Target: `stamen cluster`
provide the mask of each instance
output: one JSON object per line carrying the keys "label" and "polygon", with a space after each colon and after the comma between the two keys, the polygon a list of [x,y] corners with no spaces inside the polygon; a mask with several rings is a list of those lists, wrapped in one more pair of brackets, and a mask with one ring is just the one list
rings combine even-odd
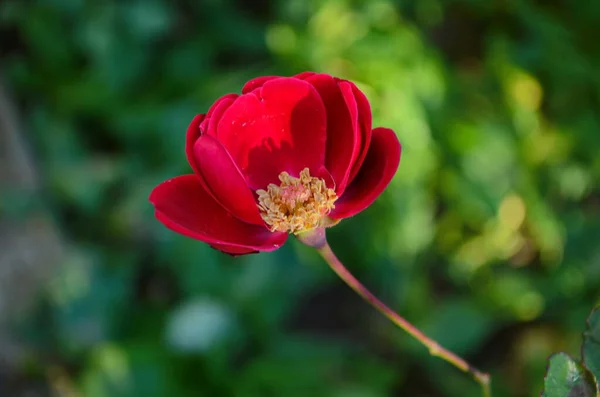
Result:
{"label": "stamen cluster", "polygon": [[256,191],[262,218],[272,231],[295,233],[306,231],[320,226],[324,218],[335,207],[334,203],[338,198],[333,189],[327,188],[325,180],[310,176],[309,168],[304,168],[297,179],[286,172],[279,174],[280,185],[269,184],[266,190],[261,189]]}

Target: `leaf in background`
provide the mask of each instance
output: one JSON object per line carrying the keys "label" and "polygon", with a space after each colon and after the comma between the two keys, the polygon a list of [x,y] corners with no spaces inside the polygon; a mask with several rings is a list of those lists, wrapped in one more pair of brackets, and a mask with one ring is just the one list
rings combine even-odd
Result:
{"label": "leaf in background", "polygon": [[544,382],[544,388],[543,397],[594,397],[593,389],[588,380],[586,371],[577,363],[566,354],[567,353],[557,353],[550,357],[548,370]]}
{"label": "leaf in background", "polygon": [[201,353],[210,349],[230,336],[234,323],[233,313],[229,310],[227,306],[218,301],[214,301],[208,298],[198,298],[193,301],[189,301],[185,303],[173,312],[167,326],[166,336],[169,346],[175,350],[181,352]]}
{"label": "leaf in background", "polygon": [[470,301],[462,299],[453,299],[440,304],[435,316],[430,319],[425,330],[430,335],[442,345],[446,346],[459,354],[464,354],[477,349],[493,329],[493,321],[491,317],[478,308]]}
{"label": "leaf in background", "polygon": [[598,391],[600,394],[600,307],[596,307],[589,316],[588,321],[588,327],[584,335],[584,341],[582,353],[584,364],[592,374],[594,376]]}

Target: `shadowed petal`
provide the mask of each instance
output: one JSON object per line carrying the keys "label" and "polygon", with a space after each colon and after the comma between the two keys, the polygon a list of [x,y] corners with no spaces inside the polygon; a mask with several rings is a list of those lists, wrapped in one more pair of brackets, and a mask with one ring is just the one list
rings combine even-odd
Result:
{"label": "shadowed petal", "polygon": [[258,225],[264,225],[258,209],[254,194],[247,185],[245,179],[227,151],[216,139],[208,135],[204,135],[196,140],[194,147],[195,160],[199,167],[199,173],[217,201],[227,210],[241,220]]}
{"label": "shadowed petal", "polygon": [[252,225],[241,221],[232,215],[216,202],[199,181],[197,175],[184,175],[166,181],[156,187],[152,192],[149,199],[155,205],[155,215],[167,228],[184,235],[207,243],[216,247],[227,247],[230,253],[239,254],[246,249],[256,251],[272,251],[282,246],[287,238],[287,233],[275,233],[271,232],[263,226]]}
{"label": "shadowed petal", "polygon": [[305,80],[314,86],[323,100],[327,113],[327,132],[325,165],[333,177],[336,183],[336,193],[341,194],[345,188],[349,177],[351,168],[359,152],[361,139],[358,127],[358,116],[357,105],[350,85],[345,82],[338,83],[333,77],[325,74],[313,74],[308,73]]}
{"label": "shadowed petal", "polygon": [[195,116],[189,125],[187,130],[186,139],[186,153],[187,159],[189,163],[193,170],[197,173],[199,168],[194,159],[193,150],[194,144],[201,134],[200,125],[205,118],[205,114],[201,114]]}
{"label": "shadowed petal", "polygon": [[334,219],[340,219],[350,217],[362,211],[372,204],[388,185],[395,174],[399,164],[401,152],[401,146],[395,134],[391,129],[383,128],[375,128],[373,132],[371,143],[367,155],[363,164],[355,179],[349,184],[345,192],[335,204],[335,208],[329,216]]}
{"label": "shadowed petal", "polygon": [[236,256],[255,253],[260,252],[255,249],[221,244],[210,244],[211,247],[215,249],[223,252],[228,254],[232,256]]}
{"label": "shadowed petal", "polygon": [[361,137],[361,149],[351,171],[349,178],[350,182],[354,179],[361,168],[363,161],[364,161],[370,146],[372,137],[372,114],[370,104],[364,93],[358,89],[354,83],[345,82],[350,85],[356,101],[358,110],[358,120]]}
{"label": "shadowed petal", "polygon": [[312,85],[304,81],[293,78],[278,78],[265,82],[262,87],[239,97],[224,113],[217,128],[217,137],[230,154],[252,189],[265,188],[270,182],[279,184],[278,176],[283,170],[293,175],[298,175],[301,170],[308,166],[312,174],[324,164],[326,132],[326,111],[320,96]]}

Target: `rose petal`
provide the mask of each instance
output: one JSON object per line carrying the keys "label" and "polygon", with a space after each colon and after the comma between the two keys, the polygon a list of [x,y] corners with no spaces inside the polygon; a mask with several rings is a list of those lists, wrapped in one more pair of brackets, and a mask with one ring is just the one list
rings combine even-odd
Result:
{"label": "rose petal", "polygon": [[248,248],[228,245],[222,244],[210,244],[211,247],[215,249],[223,252],[228,254],[232,256],[236,256],[256,253],[260,251],[258,251],[252,248]]}
{"label": "rose petal", "polygon": [[[256,78],[249,81],[244,85],[242,89],[242,93],[245,94],[255,90],[256,89],[261,87],[267,81],[278,78],[282,78],[284,76],[262,76]],[[315,74],[315,72],[303,72],[299,74],[292,77],[296,78],[303,80]]]}
{"label": "rose petal", "polygon": [[304,80],[316,74],[316,73],[311,71],[307,71],[298,74],[293,77]]}
{"label": "rose petal", "polygon": [[361,152],[359,153],[350,173],[349,180],[351,181],[355,178],[361,167],[369,149],[372,137],[372,114],[370,104],[364,93],[358,89],[354,83],[350,82],[346,82],[352,87],[352,91],[356,100],[358,111],[358,119],[361,135]]}
{"label": "rose petal", "polygon": [[260,88],[251,93],[240,96],[225,112],[218,126],[218,139],[227,150],[245,176],[249,186],[253,189],[265,188],[269,183],[279,183],[278,175],[285,170],[292,175],[298,175],[301,170],[308,166],[312,174],[324,164],[326,132],[326,113],[322,100],[313,86],[304,81],[292,78],[279,78],[268,81]]}
{"label": "rose petal", "polygon": [[326,167],[323,166],[319,168],[321,169],[316,170],[314,174],[311,173],[311,177],[312,176],[322,179],[327,187],[332,189],[336,192],[336,183],[333,177]]}
{"label": "rose petal", "polygon": [[372,204],[388,185],[395,174],[399,164],[401,152],[401,146],[395,134],[391,129],[383,128],[377,128],[373,131],[371,143],[368,153],[362,166],[355,179],[350,183],[342,196],[336,201],[334,209],[329,216],[334,219],[340,219],[350,217],[362,211]]}
{"label": "rose petal", "polygon": [[238,218],[246,222],[258,225],[264,225],[253,193],[248,186],[243,176],[224,147],[214,138],[208,135],[204,135],[196,140],[194,147],[194,154],[196,163],[199,167],[199,174],[203,179],[213,196],[225,209]]}
{"label": "rose petal", "polygon": [[311,74],[305,80],[314,86],[323,100],[327,114],[327,133],[325,165],[336,182],[336,193],[341,195],[347,184],[351,168],[360,150],[360,133],[358,129],[358,118],[357,105],[351,87],[346,83],[338,84],[331,76],[324,74]]}
{"label": "rose petal", "polygon": [[282,77],[280,76],[263,76],[255,78],[249,81],[243,86],[242,90],[242,94],[246,94],[264,85],[265,82],[273,79],[280,78]]}
{"label": "rose petal", "polygon": [[240,95],[232,93],[223,96],[213,103],[209,109],[206,115],[205,120],[201,123],[200,128],[203,134],[216,135],[216,130],[215,132],[216,125],[221,118],[224,112],[233,102]]}
{"label": "rose petal", "polygon": [[152,192],[149,199],[154,204],[156,217],[168,228],[176,232],[197,240],[203,241],[216,247],[227,247],[231,250],[248,249],[259,251],[272,251],[282,246],[287,238],[287,233],[273,233],[263,226],[253,225],[240,221],[216,202],[199,181],[197,175],[184,175],[166,181],[156,187]]}
{"label": "rose petal", "polygon": [[205,114],[200,114],[195,116],[189,125],[187,130],[186,139],[186,153],[187,159],[189,163],[193,170],[197,173],[199,168],[195,161],[193,150],[194,144],[195,142],[201,134],[200,124],[202,123],[205,118]]}
{"label": "rose petal", "polygon": [[235,97],[223,98],[214,108],[213,115],[207,116],[208,124],[207,129],[202,131],[205,134],[215,136],[217,135],[217,126],[222,117],[224,113],[239,95],[235,95]]}

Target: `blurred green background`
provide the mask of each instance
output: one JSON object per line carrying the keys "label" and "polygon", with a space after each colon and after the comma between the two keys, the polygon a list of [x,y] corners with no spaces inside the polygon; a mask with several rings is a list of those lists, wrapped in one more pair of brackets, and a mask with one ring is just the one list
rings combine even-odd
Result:
{"label": "blurred green background", "polygon": [[[26,348],[25,358],[0,381],[0,395],[12,397],[31,384],[51,384],[60,397],[201,397],[288,397],[479,396],[479,388],[468,376],[436,358],[353,294],[312,251],[292,239],[279,252],[232,258],[165,229],[154,218],[147,194],[159,181],[190,171],[183,152],[186,127],[195,114],[205,112],[217,96],[238,91],[247,79],[266,74],[292,75],[309,69],[354,80],[371,100],[375,126],[393,127],[404,147],[399,172],[385,193],[371,208],[329,230],[330,243],[341,259],[371,290],[434,338],[493,376],[494,396],[536,396],[541,390],[548,355],[562,349],[577,356],[586,317],[600,295],[600,2],[499,0],[201,0],[3,0],[0,4],[0,74],[10,92],[42,180],[42,207],[49,209],[66,245],[58,268],[43,283],[35,302],[12,328]],[[23,212],[23,200],[4,193],[1,217]]]}

